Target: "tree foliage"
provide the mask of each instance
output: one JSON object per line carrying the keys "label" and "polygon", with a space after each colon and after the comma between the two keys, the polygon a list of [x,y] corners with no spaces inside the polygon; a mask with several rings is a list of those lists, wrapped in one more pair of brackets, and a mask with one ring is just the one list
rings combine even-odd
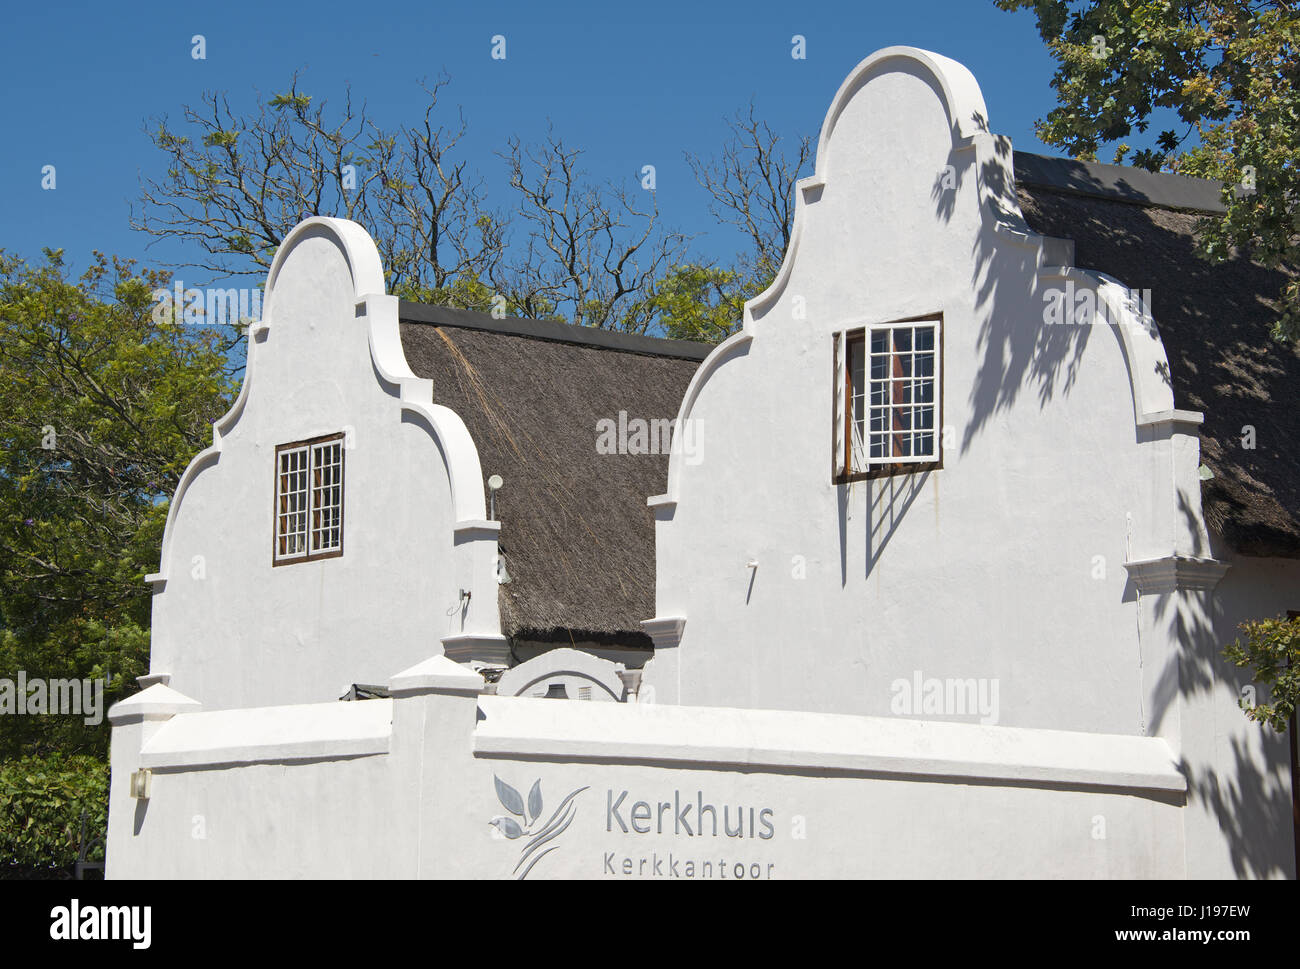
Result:
{"label": "tree foliage", "polygon": [[101,840],[107,826],[109,765],[96,757],[55,755],[47,758],[33,756],[0,762],[0,873],[16,868],[24,874],[65,874],[77,860],[81,843],[83,812],[88,861],[103,861],[104,853],[102,843],[89,849],[89,843]]}
{"label": "tree foliage", "polygon": [[295,75],[286,90],[242,113],[223,94],[204,93],[197,106],[184,106],[180,124],[159,118],[148,133],[167,161],[163,176],[144,178],[135,226],[156,237],[182,240],[193,255],[185,265],[216,277],[265,273],[282,238],[300,221],[315,214],[347,218],[362,224],[375,241],[388,276],[388,290],[402,297],[485,311],[501,296],[511,314],[543,318],[558,316],[585,325],[642,332],[652,325],[646,313],[654,282],[682,253],[686,238],[661,226],[654,191],[588,180],[580,165],[581,152],[553,134],[534,146],[510,139],[502,151],[510,200],[503,212],[489,208],[483,175],[471,171],[459,148],[468,128],[462,113],[446,124],[439,100],[447,78],[426,87],[426,110],[418,123],[385,130],[347,93],[337,110],[301,90]]}
{"label": "tree foliage", "polygon": [[[1147,143],[1133,152],[1131,163],[1155,171],[1165,170],[1223,182],[1227,216],[1203,221],[1201,255],[1218,262],[1243,249],[1269,266],[1300,266],[1300,14],[1292,0],[1085,0],[995,0],[1003,10],[1032,9],[1041,35],[1058,64],[1053,83],[1059,104],[1038,125],[1039,137],[1079,158],[1093,160],[1104,146],[1114,146],[1114,161],[1120,164],[1133,149],[1128,140],[1136,135]],[[1277,338],[1300,341],[1300,283],[1293,276],[1278,296]]]}
{"label": "tree foliage", "polygon": [[719,343],[738,329],[742,318],[747,289],[742,270],[689,263],[674,267],[659,280],[649,301],[649,310],[660,323],[666,337],[709,343]]}
{"label": "tree foliage", "polygon": [[[0,669],[9,677],[21,669],[31,677],[92,679],[112,675],[105,702],[134,690],[131,679],[147,670],[150,599],[142,577],[156,569],[168,498],[191,457],[211,440],[210,423],[227,409],[235,390],[217,328],[180,326],[155,320],[152,291],[166,286],[166,277],[99,255],[80,278],[69,278],[61,253],[47,250],[44,264],[32,266],[0,252],[0,505]],[[108,726],[86,726],[79,717],[57,716],[0,716],[0,756],[56,751],[105,754]]]}
{"label": "tree foliage", "polygon": [[1300,697],[1300,619],[1277,618],[1244,622],[1238,627],[1243,636],[1224,648],[1224,655],[1238,667],[1250,667],[1256,680],[1270,689],[1272,703],[1241,703],[1249,718],[1266,724],[1279,732],[1284,732],[1294,716]]}

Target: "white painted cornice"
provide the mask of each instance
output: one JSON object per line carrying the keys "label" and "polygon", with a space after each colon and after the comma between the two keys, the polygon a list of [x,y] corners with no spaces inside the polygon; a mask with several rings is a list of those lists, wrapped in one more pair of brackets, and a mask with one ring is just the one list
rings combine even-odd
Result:
{"label": "white painted cornice", "polygon": [[492,666],[508,666],[510,661],[509,639],[501,635],[467,633],[444,637],[441,641],[443,646],[445,657],[458,663],[479,663]]}
{"label": "white painted cornice", "polygon": [[1164,557],[1125,562],[1125,567],[1141,594],[1154,594],[1193,590],[1211,590],[1215,588],[1230,566],[1226,563],[1213,559],[1172,555]]}
{"label": "white painted cornice", "polygon": [[640,626],[652,639],[656,650],[675,648],[679,646],[686,622],[686,617],[657,617],[652,619],[641,621]]}

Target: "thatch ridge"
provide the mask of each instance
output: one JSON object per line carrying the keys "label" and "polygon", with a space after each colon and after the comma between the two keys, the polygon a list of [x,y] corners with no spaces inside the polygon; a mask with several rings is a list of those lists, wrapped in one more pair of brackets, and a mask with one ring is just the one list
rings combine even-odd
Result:
{"label": "thatch ridge", "polygon": [[[1240,254],[1224,264],[1213,265],[1197,256],[1195,248],[1202,213],[1093,197],[1021,185],[1019,201],[1029,226],[1042,234],[1075,240],[1075,264],[1110,274],[1134,290],[1150,289],[1153,313],[1168,355],[1176,407],[1203,412],[1202,461],[1214,476],[1201,485],[1206,522],[1236,551],[1254,556],[1300,557],[1300,428],[1294,403],[1300,399],[1300,350],[1272,340],[1269,329],[1278,312],[1275,300],[1290,270],[1271,269]],[[1243,447],[1243,428],[1255,428],[1255,449]]]}
{"label": "thatch ridge", "polygon": [[484,477],[499,473],[506,483],[496,496],[496,514],[502,525],[500,544],[511,582],[498,587],[503,633],[521,640],[651,647],[638,622],[654,617],[655,550],[653,518],[645,499],[666,489],[667,453],[598,453],[597,422],[606,419],[674,420],[693,372],[711,347],[680,341],[659,341],[554,323],[534,329],[534,321],[495,321],[488,316],[403,304],[401,335],[407,360],[415,374],[433,379],[435,401],[458,412],[478,447]]}

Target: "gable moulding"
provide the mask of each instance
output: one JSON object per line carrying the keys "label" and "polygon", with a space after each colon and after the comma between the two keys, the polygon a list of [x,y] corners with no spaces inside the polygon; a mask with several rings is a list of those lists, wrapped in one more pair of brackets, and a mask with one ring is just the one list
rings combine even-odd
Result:
{"label": "gable moulding", "polygon": [[[987,130],[988,112],[977,81],[964,65],[938,54],[902,45],[878,50],[859,63],[840,86],[829,107],[819,135],[813,175],[798,181],[790,242],[774,281],[764,292],[745,303],[741,331],[715,348],[703,361],[690,382],[677,417],[678,428],[689,419],[706,381],[727,362],[743,355],[755,335],[754,316],[770,309],[782,296],[799,253],[808,206],[819,202],[833,174],[828,168],[828,149],[837,121],[854,94],[882,67],[898,59],[922,67],[933,79],[942,96],[953,135],[953,152],[973,152],[980,216],[1002,243],[1033,251],[1036,268],[1035,293],[1041,282],[1072,279],[1094,289],[1117,325],[1112,326],[1123,353],[1133,399],[1135,428],[1151,427],[1175,434],[1201,422],[1201,414],[1174,409],[1172,390],[1160,375],[1168,373],[1168,360],[1154,320],[1148,314],[1140,318],[1125,304],[1126,287],[1113,277],[1068,265],[1073,262],[1073,242],[1034,234],[1025,221],[1016,198],[1013,155],[1009,141]],[[675,440],[670,455],[665,493],[647,499],[658,520],[672,520],[679,497],[682,456]],[[989,184],[985,169],[1003,171],[1002,192]]]}
{"label": "gable moulding", "polygon": [[491,543],[494,554],[496,539],[485,534],[481,527],[486,517],[480,461],[472,439],[461,418],[447,407],[432,403],[432,381],[414,376],[401,349],[397,297],[385,295],[382,265],[374,244],[361,226],[346,220],[316,216],[297,224],[281,243],[268,274],[263,305],[267,309],[263,320],[250,327],[244,379],[231,410],[213,423],[213,444],[199,453],[184,470],[170,504],[161,546],[159,571],[144,577],[155,595],[164,591],[171,569],[171,548],[175,521],[189,487],[200,473],[219,464],[224,439],[237,425],[248,402],[250,385],[257,375],[257,361],[274,325],[274,286],[287,256],[304,237],[319,235],[322,230],[333,238],[347,262],[352,278],[357,320],[366,324],[373,367],[383,380],[396,387],[402,412],[417,416],[416,423],[425,428],[439,451],[448,478],[457,533],[466,532],[475,540]]}

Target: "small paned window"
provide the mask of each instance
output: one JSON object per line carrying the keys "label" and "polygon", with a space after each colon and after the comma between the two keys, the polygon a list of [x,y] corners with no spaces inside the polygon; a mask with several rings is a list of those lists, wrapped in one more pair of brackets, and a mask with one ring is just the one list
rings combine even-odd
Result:
{"label": "small paned window", "polygon": [[275,523],[273,561],[275,565],[339,556],[343,551],[344,451],[342,433],[283,445],[276,448]]}

